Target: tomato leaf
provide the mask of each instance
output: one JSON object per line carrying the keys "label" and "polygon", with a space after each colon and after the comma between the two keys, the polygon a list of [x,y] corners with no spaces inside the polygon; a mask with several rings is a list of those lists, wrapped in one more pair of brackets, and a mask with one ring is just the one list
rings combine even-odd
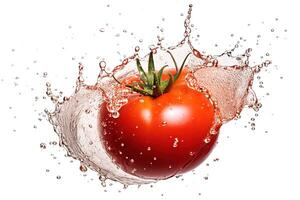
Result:
{"label": "tomato leaf", "polygon": [[155,69],[153,56],[153,52],[150,52],[148,64],[148,73],[156,72],[155,71]]}
{"label": "tomato leaf", "polygon": [[187,54],[187,55],[184,60],[179,70],[175,75],[174,77],[174,81],[176,81],[180,75],[184,66],[187,59],[191,53]]}
{"label": "tomato leaf", "polygon": [[178,68],[177,63],[174,57],[171,53],[172,52],[168,51],[166,52],[169,53],[172,59],[176,69],[176,74],[178,72]]}
{"label": "tomato leaf", "polygon": [[155,72],[153,75],[154,75],[154,82],[152,87],[153,89],[153,93],[154,97],[160,96],[162,94],[158,78],[158,76]]}
{"label": "tomato leaf", "polygon": [[159,70],[158,75],[157,73],[159,84],[161,82],[162,74],[163,74],[163,70],[167,67],[169,66],[167,65],[164,66]]}
{"label": "tomato leaf", "polygon": [[147,82],[147,76],[143,68],[142,67],[139,59],[136,59],[137,68],[139,72],[141,80],[145,83]]}
{"label": "tomato leaf", "polygon": [[172,86],[175,80],[174,79],[173,75],[169,73],[168,76],[169,74],[169,78],[167,86],[165,89],[165,92],[168,92]]}
{"label": "tomato leaf", "polygon": [[137,86],[130,85],[126,85],[126,87],[128,87],[132,89],[133,91],[141,94],[147,96],[152,96],[153,94],[148,92],[148,91],[135,87]]}

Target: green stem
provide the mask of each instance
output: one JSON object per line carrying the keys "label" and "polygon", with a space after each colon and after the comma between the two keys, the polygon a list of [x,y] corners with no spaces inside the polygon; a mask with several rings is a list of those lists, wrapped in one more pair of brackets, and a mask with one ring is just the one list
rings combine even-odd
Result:
{"label": "green stem", "polygon": [[[185,65],[185,63],[187,59],[191,53],[187,54],[179,70],[176,61],[174,57],[171,53],[170,51],[167,51],[170,55],[173,61],[176,71],[175,76],[168,72],[169,79],[167,80],[162,80],[162,76],[164,72],[164,69],[169,66],[167,65],[163,66],[158,72],[155,70],[155,66],[153,56],[153,52],[150,52],[149,56],[148,65],[148,72],[146,73],[143,68],[141,64],[139,59],[136,59],[136,63],[137,67],[140,77],[141,82],[133,82],[132,84],[128,84],[125,86],[130,88],[135,92],[139,93],[145,96],[149,96],[155,98],[160,96],[163,94],[168,92],[179,77]],[[117,79],[113,76],[114,80],[121,84]]]}

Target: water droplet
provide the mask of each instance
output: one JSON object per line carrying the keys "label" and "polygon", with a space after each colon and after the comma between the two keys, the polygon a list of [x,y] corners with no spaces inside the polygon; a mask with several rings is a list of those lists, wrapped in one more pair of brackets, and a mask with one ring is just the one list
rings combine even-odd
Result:
{"label": "water droplet", "polygon": [[175,148],[178,147],[178,143],[179,141],[177,137],[173,139],[175,140],[174,141],[172,146]]}
{"label": "water droplet", "polygon": [[99,31],[101,32],[105,32],[105,29],[104,28],[100,28]]}
{"label": "water droplet", "polygon": [[128,59],[127,57],[126,60],[125,58],[122,62],[122,65],[127,65],[129,60]]}
{"label": "water droplet", "polygon": [[135,48],[135,52],[139,52],[140,48],[141,47],[137,46]]}
{"label": "water droplet", "polygon": [[[211,135],[215,135],[218,134],[218,130],[217,132],[214,128],[211,128],[210,133]],[[241,116],[237,114],[236,119],[237,117],[237,119]]]}
{"label": "water droplet", "polygon": [[79,171],[86,172],[87,171],[87,167],[83,164],[81,164],[79,168],[81,170]]}
{"label": "water droplet", "polygon": [[49,73],[45,72],[43,74],[43,78],[46,78],[48,74]]}
{"label": "water droplet", "polygon": [[262,104],[261,103],[257,103],[257,107],[260,108],[262,107]]}
{"label": "water droplet", "polygon": [[104,61],[100,61],[99,66],[101,70],[104,70],[106,66],[106,62]]}
{"label": "water droplet", "polygon": [[100,174],[99,179],[101,182],[102,187],[106,187],[106,177],[102,175],[101,176]]}
{"label": "water droplet", "polygon": [[204,139],[204,142],[207,144],[212,140],[208,137]]}
{"label": "water droplet", "polygon": [[151,147],[147,147],[147,151],[151,151]]}
{"label": "water droplet", "polygon": [[114,118],[118,118],[120,116],[119,112],[114,112],[110,114],[112,115],[111,116]]}
{"label": "water droplet", "polygon": [[193,49],[193,55],[197,57],[198,58],[202,58],[202,54],[196,49]]}
{"label": "water droplet", "polygon": [[44,143],[40,143],[40,148],[42,149],[46,149],[46,144]]}
{"label": "water droplet", "polygon": [[166,126],[167,124],[166,120],[165,122],[164,120],[162,123],[162,126]]}

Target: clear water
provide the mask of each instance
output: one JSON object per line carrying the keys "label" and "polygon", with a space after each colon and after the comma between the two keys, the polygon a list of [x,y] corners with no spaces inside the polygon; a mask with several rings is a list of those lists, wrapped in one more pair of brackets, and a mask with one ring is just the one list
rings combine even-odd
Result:
{"label": "clear water", "polygon": [[[104,101],[108,102],[108,108],[114,118],[119,116],[118,110],[127,103],[127,96],[131,93],[130,89],[120,86],[113,77],[120,79],[137,73],[135,65],[135,59],[140,58],[144,67],[149,54],[144,56],[139,56],[139,47],[135,47],[135,54],[123,60],[121,64],[108,71],[106,64],[103,60],[99,64],[100,71],[96,83],[88,86],[83,78],[84,68],[82,64],[79,64],[79,74],[76,83],[76,88],[73,94],[68,97],[64,97],[60,94],[57,95],[52,92],[50,83],[47,83],[47,94],[51,99],[55,106],[55,111],[46,111],[49,121],[53,126],[60,139],[60,145],[65,148],[70,156],[78,160],[82,163],[80,169],[85,172],[88,168],[99,173],[100,179],[104,186],[107,179],[118,181],[126,185],[135,184],[143,184],[157,181],[155,180],[145,179],[128,174],[118,167],[106,152],[100,137],[100,130],[98,126],[99,112],[99,107]],[[197,50],[193,45],[190,39],[192,28],[190,24],[192,10],[192,6],[190,5],[187,16],[184,23],[184,37],[176,46],[166,47],[163,44],[163,38],[158,38],[157,44],[151,46],[150,51],[154,52],[156,66],[162,66],[173,62],[167,51],[171,51],[179,64],[188,53],[192,53],[187,62],[189,72],[186,77],[186,82],[188,86],[205,94],[215,106],[215,125],[227,122],[233,119],[237,119],[243,108],[248,107],[252,108],[257,111],[261,105],[258,101],[252,87],[255,75],[260,72],[261,68],[266,67],[272,62],[267,61],[255,66],[249,66],[249,60],[251,49],[246,49],[242,55],[234,55],[234,51],[237,47],[220,55],[207,55]],[[213,127],[210,133],[203,142],[210,143],[210,134],[219,134]]]}

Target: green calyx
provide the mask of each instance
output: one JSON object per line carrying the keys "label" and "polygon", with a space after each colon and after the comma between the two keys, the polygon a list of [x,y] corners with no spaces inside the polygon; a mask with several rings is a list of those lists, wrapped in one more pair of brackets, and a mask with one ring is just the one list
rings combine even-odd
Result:
{"label": "green calyx", "polygon": [[190,53],[186,56],[179,70],[176,62],[175,59],[172,54],[168,51],[174,63],[176,69],[176,73],[174,75],[170,73],[168,73],[169,78],[166,80],[162,80],[162,76],[165,68],[169,66],[167,65],[163,66],[159,71],[156,71],[155,68],[153,56],[153,52],[151,52],[149,56],[148,67],[148,72],[145,72],[141,64],[139,59],[136,59],[136,63],[137,67],[140,77],[141,82],[134,82],[130,84],[125,85],[130,88],[134,91],[143,95],[148,96],[155,98],[163,94],[168,92],[172,86],[179,77],[183,69],[185,63]]}

